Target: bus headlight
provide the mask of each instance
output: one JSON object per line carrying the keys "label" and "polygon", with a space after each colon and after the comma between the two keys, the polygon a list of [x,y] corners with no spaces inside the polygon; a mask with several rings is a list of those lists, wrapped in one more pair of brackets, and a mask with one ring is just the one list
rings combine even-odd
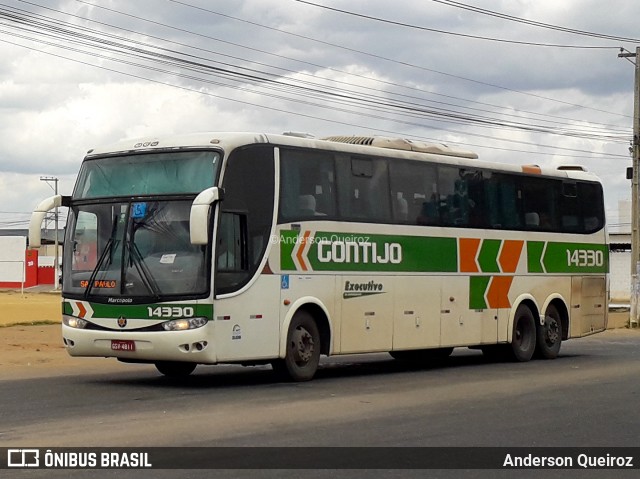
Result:
{"label": "bus headlight", "polygon": [[179,319],[168,321],[162,324],[162,327],[167,331],[180,331],[199,328],[207,324],[208,321],[207,318],[199,317],[189,318]]}
{"label": "bus headlight", "polygon": [[76,329],[84,329],[88,324],[89,323],[85,320],[80,318],[69,316],[63,316],[63,323],[67,326]]}

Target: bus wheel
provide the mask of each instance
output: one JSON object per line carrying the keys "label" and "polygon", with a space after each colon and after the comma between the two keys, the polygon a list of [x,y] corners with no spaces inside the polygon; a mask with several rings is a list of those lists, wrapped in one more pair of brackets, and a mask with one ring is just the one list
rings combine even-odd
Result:
{"label": "bus wheel", "polygon": [[536,356],[545,359],[553,359],[557,357],[561,346],[562,336],[562,321],[559,313],[557,309],[554,305],[550,305],[547,309],[544,320],[544,324],[536,324],[537,328],[537,335]]}
{"label": "bus wheel", "polygon": [[312,379],[316,372],[318,367],[320,355],[320,335],[316,324],[312,316],[307,311],[298,311],[293,317],[288,330],[287,339],[286,354],[284,359],[278,359],[272,362],[272,367],[277,374],[286,378],[296,381],[307,381]]}
{"label": "bus wheel", "polygon": [[536,326],[534,317],[530,309],[524,305],[520,305],[516,311],[514,321],[514,325],[513,336],[511,344],[510,353],[511,359],[521,362],[529,361],[532,357],[536,348]]}
{"label": "bus wheel", "polygon": [[196,363],[184,362],[163,361],[161,362],[156,362],[155,365],[158,371],[164,375],[168,377],[184,377],[190,375],[195,369],[197,365]]}

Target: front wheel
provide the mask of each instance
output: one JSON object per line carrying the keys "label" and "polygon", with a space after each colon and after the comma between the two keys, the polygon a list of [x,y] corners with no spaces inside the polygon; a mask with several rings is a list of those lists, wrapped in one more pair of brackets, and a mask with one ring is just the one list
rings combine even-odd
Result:
{"label": "front wheel", "polygon": [[536,355],[543,359],[555,359],[558,355],[560,350],[562,338],[562,319],[557,309],[554,305],[550,305],[547,309],[543,324],[537,324],[537,338]]}
{"label": "front wheel", "polygon": [[321,348],[319,331],[315,321],[311,315],[305,311],[298,311],[293,317],[288,330],[286,352],[284,359],[277,359],[272,362],[272,366],[275,372],[284,377],[296,381],[307,381],[312,379],[318,369]]}
{"label": "front wheel", "polygon": [[162,374],[168,377],[184,377],[190,375],[195,369],[197,365],[196,363],[167,361],[160,362],[156,362],[155,365],[158,371]]}
{"label": "front wheel", "polygon": [[512,341],[510,345],[509,354],[512,360],[520,362],[530,361],[536,349],[536,323],[533,314],[529,308],[524,305],[520,305],[517,309],[515,315]]}

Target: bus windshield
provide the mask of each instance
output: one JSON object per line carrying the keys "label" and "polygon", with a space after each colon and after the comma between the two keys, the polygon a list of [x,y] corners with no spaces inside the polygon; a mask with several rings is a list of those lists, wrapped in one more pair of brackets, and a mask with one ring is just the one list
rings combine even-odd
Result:
{"label": "bus windshield", "polygon": [[208,284],[207,276],[206,248],[192,245],[189,238],[189,214],[192,200],[153,200],[82,205],[72,207],[68,227],[71,248],[65,250],[63,290],[67,293],[92,297],[102,296],[111,298],[121,296],[151,301],[170,295],[192,296],[206,293]]}
{"label": "bus windshield", "polygon": [[213,184],[219,164],[219,154],[212,151],[179,152],[144,154],[100,158],[86,160],[82,166],[73,196],[73,200],[140,195],[197,194]]}
{"label": "bus windshield", "polygon": [[215,184],[220,161],[220,153],[211,150],[144,153],[88,159],[83,163],[74,192],[67,228],[67,240],[70,247],[65,248],[63,263],[63,292],[72,296],[90,298],[104,297],[104,301],[115,301],[118,296],[130,298],[136,302],[157,301],[162,298],[205,295],[208,290],[207,248],[191,245],[189,235],[189,217],[191,205],[196,195]]}

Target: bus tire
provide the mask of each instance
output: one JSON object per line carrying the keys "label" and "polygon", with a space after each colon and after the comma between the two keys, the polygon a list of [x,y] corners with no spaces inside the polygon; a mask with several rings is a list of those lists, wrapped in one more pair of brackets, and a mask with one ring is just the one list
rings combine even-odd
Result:
{"label": "bus tire", "polygon": [[549,305],[545,313],[544,324],[536,323],[537,333],[536,356],[543,359],[555,359],[558,355],[561,347],[562,337],[562,320],[560,314],[554,305]]}
{"label": "bus tire", "polygon": [[537,335],[536,328],[536,324],[534,316],[529,307],[523,304],[517,308],[514,319],[513,335],[509,350],[510,359],[519,362],[525,362],[531,359],[536,349],[536,339]]}
{"label": "bus tire", "polygon": [[196,363],[185,362],[171,361],[163,361],[159,362],[155,362],[155,366],[160,373],[168,377],[185,377],[191,374],[195,369],[197,365]]}
{"label": "bus tire", "polygon": [[294,314],[288,330],[285,358],[274,360],[272,366],[275,372],[280,376],[284,378],[299,382],[311,380],[315,374],[319,365],[320,353],[321,348],[319,331],[316,323],[311,314],[306,311],[299,311]]}

